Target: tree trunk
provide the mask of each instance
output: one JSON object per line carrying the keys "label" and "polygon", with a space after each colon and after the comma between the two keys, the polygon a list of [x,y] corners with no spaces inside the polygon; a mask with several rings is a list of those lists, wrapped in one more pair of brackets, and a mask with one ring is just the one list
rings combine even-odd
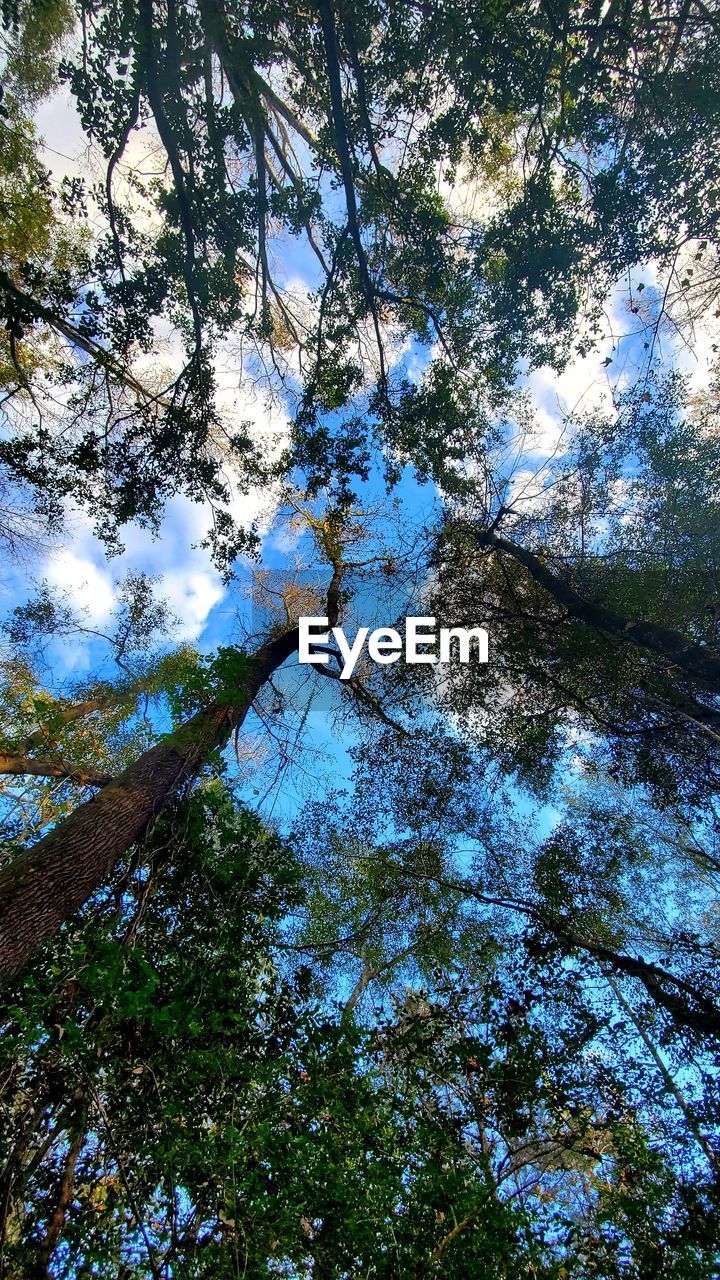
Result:
{"label": "tree trunk", "polygon": [[198,771],[215,748],[224,744],[233,730],[241,724],[265,680],[297,649],[298,633],[296,628],[264,645],[252,659],[249,673],[235,703],[212,703],[195,714],[168,737],[145,752],[106,787],[0,872],[0,984],[9,980],[61,923],[76,913],[93,892],[102,885],[121,856],[147,832],[173,794]]}
{"label": "tree trunk", "polygon": [[703,685],[716,693],[720,693],[720,657],[707,647],[697,644],[675,630],[644,620],[632,620],[603,605],[588,601],[544,565],[538,557],[531,552],[491,531],[476,534],[478,542],[511,557],[526,567],[534,579],[576,618],[623,641],[630,641],[659,655],[668,663],[681,669],[694,681]]}
{"label": "tree trunk", "polygon": [[88,1110],[87,1101],[81,1100],[72,1130],[71,1140],[63,1166],[54,1207],[50,1217],[44,1237],[40,1245],[36,1273],[38,1280],[48,1280],[51,1275],[49,1268],[64,1227],[68,1209],[71,1203],[74,1189],[76,1167],[86,1136]]}

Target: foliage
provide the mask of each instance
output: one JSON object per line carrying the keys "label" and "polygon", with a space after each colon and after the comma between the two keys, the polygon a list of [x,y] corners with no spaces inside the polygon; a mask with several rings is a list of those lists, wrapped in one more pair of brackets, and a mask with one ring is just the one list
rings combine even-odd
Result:
{"label": "foliage", "polygon": [[[655,375],[656,348],[673,280],[688,314],[718,294],[720,92],[714,11],[701,2],[632,6],[449,0],[233,4],[194,0],[12,0],[3,6],[0,166],[1,431],[0,536],[13,553],[87,512],[112,553],[129,526],[157,529],[171,497],[203,504],[212,526],[206,541],[228,582],[260,533],[237,515],[249,490],[290,508],[289,540],[321,559],[326,602],[289,574],[269,634],[252,649],[229,639],[210,654],[171,644],[175,620],[147,574],[133,568],[117,586],[115,612],[101,630],[44,581],[4,622],[0,786],[6,838],[0,871],[0,972],[16,935],[29,955],[62,915],[64,924],[4,991],[0,1015],[0,1272],[11,1278],[252,1276],[589,1280],[711,1280],[718,1273],[718,900],[718,388],[692,398],[680,377]],[[492,663],[364,668],[348,684],[330,679],[317,717],[310,671],[274,681],[296,644],[293,622],[304,600],[343,619],[376,576],[398,597],[449,626],[488,626]],[[593,350],[606,306],[625,277],[647,367],[639,384],[615,391],[612,412],[574,413],[553,451],[534,451],[539,426],[516,377]],[[245,784],[270,741],[277,773],[257,803],[274,805],[303,742],[337,745],[324,708],[351,726],[353,777],[321,794],[306,750],[298,766],[312,795],[285,841],[245,804],[224,747],[231,733]],[[74,100],[87,145],[87,172],[56,182],[31,114],[59,88]],[[278,440],[245,420],[220,373],[262,389],[283,418]],[[63,683],[53,668],[59,640],[91,645],[91,673]],[[404,526],[402,495],[410,468],[434,507]],[[668,287],[649,303],[632,272],[650,259]],[[537,468],[531,484],[514,464],[528,454]]]}
{"label": "foliage", "polygon": [[232,705],[242,690],[250,671],[250,660],[245,652],[234,647],[220,646],[214,655],[178,655],[172,666],[166,665],[167,675],[171,676],[172,684],[168,681],[165,688],[174,718],[179,719],[211,702],[224,702]]}
{"label": "foliage", "polygon": [[[693,679],[676,663],[625,636],[595,628],[537,581],[524,564],[506,554],[493,554],[476,539],[477,523],[450,519],[440,533],[433,610],[446,625],[473,625],[482,616],[493,637],[495,653],[489,665],[453,668],[445,705],[469,718],[480,741],[493,743],[494,757],[541,787],[568,751],[583,753],[589,733],[591,755],[623,780],[649,782],[659,798],[702,804],[717,788],[716,722],[718,693]],[[638,618],[668,627],[712,655],[720,642],[713,602],[718,580],[718,436],[708,425],[709,407],[689,401],[681,379],[674,377],[620,395],[614,418],[595,416],[568,425],[566,446],[552,464],[545,488],[528,502],[496,504],[495,528],[513,543],[533,552],[539,562],[586,601],[606,605],[629,624]]]}
{"label": "foliage", "polygon": [[[302,904],[301,870],[288,849],[211,778],[157,825],[141,863],[130,861],[4,999],[2,1045],[6,1227],[4,1262],[7,1276],[34,1274],[44,1257],[54,1277],[78,1273],[192,1276],[310,1274],[438,1275],[571,1277],[643,1275],[659,1255],[665,1276],[711,1276],[707,1185],[679,1180],[642,1125],[635,1098],[584,1049],[599,1032],[598,1018],[572,995],[563,1014],[559,989],[549,996],[544,985],[558,966],[523,957],[500,969],[498,949],[477,949],[469,971],[435,968],[428,988],[400,988],[377,1022],[364,1026],[329,1009],[302,955],[286,949],[284,920]],[[58,1213],[63,1236],[51,1234]]]}
{"label": "foliage", "polygon": [[[105,181],[95,190],[72,190],[53,198],[25,139],[25,159],[14,177],[37,252],[5,267],[2,302],[21,366],[27,338],[51,332],[70,344],[51,380],[65,388],[62,412],[41,380],[34,388],[42,424],[15,387],[11,436],[0,445],[1,463],[47,521],[58,525],[66,495],[92,510],[100,532],[113,546],[123,525],[135,519],[155,526],[167,499],[179,491],[214,507],[213,547],[225,572],[254,536],[232,519],[223,460],[243,488],[294,464],[346,497],[348,484],[368,471],[357,415],[367,414],[392,476],[396,440],[421,474],[455,484],[463,439],[474,455],[481,448],[487,412],[467,413],[466,377],[483,404],[496,404],[512,385],[519,363],[561,366],[594,329],[612,281],[644,253],[672,262],[687,238],[714,246],[718,227],[710,154],[720,125],[712,14],[673,4],[665,15],[630,8],[620,20],[591,16],[573,4],[556,16],[513,0],[475,12],[460,4],[322,6],[315,14],[269,1],[229,9],[192,2],[87,5],[77,0],[78,51],[68,52],[58,71],[72,91],[86,135],[104,165]],[[282,395],[295,421],[294,447],[280,458],[267,458],[246,426],[231,422],[216,389],[215,361],[229,335],[248,340],[252,366]],[[14,46],[8,65],[9,82],[25,80],[27,98],[47,90],[54,47],[70,21],[66,5],[47,2],[37,25],[24,4],[7,15]],[[299,305],[273,270],[273,247],[285,237],[301,238],[316,267],[317,285]],[[160,317],[173,323],[187,351],[182,367],[138,376],[135,356],[153,349],[152,331]],[[72,217],[93,235],[86,256],[71,265],[49,254],[40,226],[68,227]],[[439,353],[418,389],[393,372],[393,348],[410,339]],[[150,126],[168,165],[165,177],[148,176],[129,160],[142,147]],[[460,187],[479,178],[488,194],[461,219],[453,202]]]}

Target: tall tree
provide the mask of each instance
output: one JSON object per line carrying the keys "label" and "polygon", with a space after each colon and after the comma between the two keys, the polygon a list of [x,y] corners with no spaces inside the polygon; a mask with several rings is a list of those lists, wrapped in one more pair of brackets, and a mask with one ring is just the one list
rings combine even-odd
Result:
{"label": "tall tree", "polygon": [[[255,652],[225,647],[184,687],[178,726],[141,753],[114,778],[93,778],[102,788],[92,799],[81,804],[44,836],[0,870],[0,900],[2,907],[0,930],[0,972],[6,977],[15,972],[35,949],[102,884],[116,863],[149,829],[168,800],[193,780],[217,749],[223,747],[242,724],[260,691],[298,647],[297,604],[295,610]],[[340,589],[345,567],[343,557],[344,517],[331,512],[318,521],[314,532],[319,546],[333,567],[326,597],[327,616],[332,627],[337,623],[341,605]],[[22,772],[23,765],[20,759],[7,771]],[[27,762],[27,774],[35,772],[33,759]],[[75,776],[77,781],[89,783],[91,778]]]}
{"label": "tall tree", "polygon": [[434,608],[449,625],[485,621],[496,642],[489,666],[453,667],[448,684],[448,703],[474,717],[478,732],[487,736],[491,718],[496,743],[509,761],[538,776],[576,739],[579,723],[607,744],[622,775],[650,781],[658,793],[702,801],[717,790],[719,636],[713,601],[718,582],[717,436],[708,429],[707,406],[685,401],[682,382],[675,378],[623,394],[614,420],[602,415],[568,426],[566,440],[530,499],[508,497],[512,479],[495,474],[492,493],[457,505],[440,532],[437,560],[439,572]]}

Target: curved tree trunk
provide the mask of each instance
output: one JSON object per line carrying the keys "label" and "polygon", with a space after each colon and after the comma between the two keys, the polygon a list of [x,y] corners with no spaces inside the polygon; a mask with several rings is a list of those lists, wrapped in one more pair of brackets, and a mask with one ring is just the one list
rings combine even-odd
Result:
{"label": "curved tree trunk", "polygon": [[252,659],[248,677],[234,704],[216,702],[200,710],[168,737],[148,750],[89,801],[81,806],[0,872],[0,984],[9,980],[44,941],[102,885],[119,859],[151,826],[168,800],[197,772],[215,748],[224,744],[233,730],[241,724],[262,685],[298,646],[298,632],[296,628],[266,644]]}
{"label": "curved tree trunk", "polygon": [[576,618],[623,641],[630,641],[659,655],[669,663],[685,672],[691,679],[720,694],[720,656],[708,648],[691,641],[681,633],[653,622],[630,619],[603,605],[588,601],[544,565],[535,554],[491,531],[476,533],[477,541],[483,546],[491,548],[511,557],[528,569],[533,578]]}

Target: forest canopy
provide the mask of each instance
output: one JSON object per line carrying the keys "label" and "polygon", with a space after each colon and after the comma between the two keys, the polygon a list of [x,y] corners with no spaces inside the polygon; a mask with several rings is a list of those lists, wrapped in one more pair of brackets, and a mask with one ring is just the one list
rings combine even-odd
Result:
{"label": "forest canopy", "polygon": [[[511,1280],[714,1280],[720,1265],[720,914],[720,380],[720,9],[704,0],[477,0],[225,4],[211,0],[4,0],[0,38],[0,532],[5,588],[0,619],[0,1280],[170,1280],[251,1277]],[[359,646],[350,664],[342,637],[389,627],[399,654],[413,652],[413,620],[432,617],[441,631],[484,629],[487,661],[387,661]],[[309,663],[300,619],[327,619],[327,643]]]}

